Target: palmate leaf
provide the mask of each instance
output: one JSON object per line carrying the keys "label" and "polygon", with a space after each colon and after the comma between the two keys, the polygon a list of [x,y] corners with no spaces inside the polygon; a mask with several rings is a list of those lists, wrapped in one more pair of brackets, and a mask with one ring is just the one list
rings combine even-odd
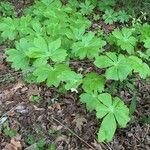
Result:
{"label": "palmate leaf", "polygon": [[92,6],[91,0],[85,0],[85,3],[81,3],[80,6],[81,10],[80,10],[83,15],[87,15],[91,13],[92,13],[92,12],[94,8],[93,4]]}
{"label": "palmate leaf", "polygon": [[80,74],[74,73],[76,72],[69,70],[64,71],[62,74],[59,75],[59,79],[62,81],[66,82],[65,87],[66,90],[75,89],[82,83],[82,75]]}
{"label": "palmate leaf", "polygon": [[27,53],[25,54],[27,54],[29,58],[34,58],[38,59],[39,58],[43,58],[43,57],[48,60],[49,58],[53,61],[56,62],[60,62],[64,61],[67,55],[66,50],[65,50],[61,48],[61,39],[57,39],[57,40],[50,42],[46,41],[43,37],[39,37],[34,39],[34,46],[30,48],[29,49]]}
{"label": "palmate leaf", "polygon": [[129,120],[130,120],[129,115],[129,110],[122,100],[121,100],[117,97],[116,97],[112,99],[111,95],[107,93],[104,93],[97,96],[97,95],[86,93],[84,93],[80,95],[80,100],[81,102],[86,104],[86,106],[89,111],[96,110],[96,114],[97,118],[102,119],[103,119],[98,133],[98,138],[99,142],[102,142],[106,140],[107,142],[111,141],[116,130],[117,126],[117,124],[121,127],[125,127]]}
{"label": "palmate leaf", "polygon": [[113,36],[115,37],[117,41],[117,45],[121,47],[122,50],[125,50],[130,54],[134,52],[134,49],[136,45],[137,39],[132,35],[133,31],[132,29],[124,28],[121,30],[119,30],[117,29],[112,32]]}
{"label": "palmate leaf", "polygon": [[30,42],[29,44],[26,39],[22,38],[24,39],[22,39],[18,42],[16,42],[16,49],[8,49],[6,52],[7,56],[8,54],[7,61],[8,61],[12,63],[12,68],[14,68],[16,70],[23,69],[21,70],[28,68],[29,64],[29,59],[26,55],[26,52],[30,46]]}
{"label": "palmate leaf", "polygon": [[117,14],[114,10],[110,9],[108,10],[106,10],[104,15],[103,16],[104,22],[107,24],[114,24],[112,23],[117,22],[118,18],[117,19]]}
{"label": "palmate leaf", "polygon": [[98,6],[102,12],[103,11],[110,10],[112,6],[114,6],[116,2],[115,0],[100,0],[102,1],[98,1]]}
{"label": "palmate leaf", "polygon": [[9,17],[5,18],[3,18],[0,22],[0,32],[2,32],[1,36],[5,39],[3,40],[9,39],[10,40],[14,40],[16,37],[18,33],[17,27],[18,29],[19,20],[17,19],[13,19]]}
{"label": "palmate leaf", "polygon": [[86,104],[86,108],[90,111],[92,111],[96,109],[96,108],[100,103],[96,96],[93,94],[86,93],[82,93],[80,96],[80,100],[81,102]]}
{"label": "palmate leaf", "polygon": [[86,75],[83,79],[83,81],[82,85],[83,83],[82,88],[83,88],[85,92],[89,93],[102,92],[104,89],[105,80],[104,77],[100,76],[102,75],[97,75],[99,74],[92,72],[94,73],[90,73]]}
{"label": "palmate leaf", "polygon": [[53,67],[49,65],[46,65],[42,66],[42,65],[37,68],[33,73],[33,75],[37,77],[37,82],[40,82],[38,83],[46,81],[47,86],[52,86],[52,85],[56,87],[58,86],[61,81],[62,80],[58,77],[65,71],[70,70],[70,69],[67,65],[63,64],[57,64]]}
{"label": "palmate leaf", "polygon": [[94,35],[94,33],[90,32],[88,33],[84,35],[83,34],[82,40],[74,43],[72,47],[72,53],[74,53],[76,57],[79,57],[81,59],[88,57],[86,58],[92,58],[98,55],[99,52],[102,51],[103,46],[105,46],[106,42],[99,38],[96,38]]}
{"label": "palmate leaf", "polygon": [[134,72],[139,73],[140,77],[144,79],[148,76],[150,75],[150,70],[149,66],[145,63],[143,63],[143,61],[139,58],[135,56],[129,56],[128,58],[128,62],[134,71]]}
{"label": "palmate leaf", "polygon": [[115,53],[111,52],[107,52],[109,53],[106,53],[106,55],[103,55],[96,57],[96,59],[94,63],[97,67],[102,68],[107,68],[106,71],[105,75],[107,79],[118,80],[122,81],[122,80],[126,79],[129,74],[131,73],[132,69],[128,63],[126,58],[125,56],[121,54],[118,57]]}

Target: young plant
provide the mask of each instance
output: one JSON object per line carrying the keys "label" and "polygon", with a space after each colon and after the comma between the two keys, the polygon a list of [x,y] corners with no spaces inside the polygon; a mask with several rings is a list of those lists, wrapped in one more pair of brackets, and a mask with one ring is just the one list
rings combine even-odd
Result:
{"label": "young plant", "polygon": [[129,16],[124,10],[120,10],[117,14],[118,14],[118,21],[122,23],[127,23],[128,22],[130,17]]}
{"label": "young plant", "polygon": [[137,39],[133,36],[133,32],[134,30],[128,28],[124,28],[121,30],[117,29],[112,32],[112,36],[113,35],[115,39],[114,39],[117,45],[121,47],[121,49],[126,51],[130,54],[135,52],[134,51],[136,45]]}
{"label": "young plant", "polygon": [[81,10],[80,10],[83,15],[89,15],[91,12],[92,14],[92,12],[94,8],[94,6],[92,4],[90,0],[85,0],[85,3],[81,3],[80,6]]}
{"label": "young plant", "polygon": [[98,138],[99,142],[102,142],[106,140],[107,142],[111,141],[115,132],[117,127],[117,122],[120,127],[125,127],[129,120],[130,120],[129,115],[129,110],[125,104],[117,97],[116,97],[112,99],[111,95],[107,93],[105,93],[98,95],[91,94],[87,93],[83,93],[80,97],[80,101],[83,103],[86,103],[86,106],[89,111],[96,110],[96,117],[100,119],[102,119],[102,121],[98,134]]}
{"label": "young plant", "polygon": [[114,0],[102,0],[98,2],[98,8],[102,11],[104,11],[109,10],[107,11],[111,10],[111,8],[115,5],[116,1]]}
{"label": "young plant", "polygon": [[110,10],[106,10],[103,16],[103,19],[106,24],[112,24],[118,21],[117,14],[113,9],[108,9]]}

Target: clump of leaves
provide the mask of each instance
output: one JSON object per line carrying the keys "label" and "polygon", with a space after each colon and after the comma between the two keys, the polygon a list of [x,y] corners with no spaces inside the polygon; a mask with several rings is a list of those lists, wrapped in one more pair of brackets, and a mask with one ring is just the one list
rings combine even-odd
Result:
{"label": "clump of leaves", "polygon": [[103,16],[104,22],[107,24],[113,24],[113,23],[118,21],[117,14],[113,9],[108,9],[110,10],[106,10]]}
{"label": "clump of leaves", "polygon": [[98,139],[101,143],[102,142],[105,140],[108,142],[112,140],[114,134],[117,127],[117,122],[121,127],[125,127],[127,123],[129,120],[129,109],[124,104],[118,97],[115,97],[112,101],[112,98],[110,94],[106,93],[101,94],[96,96],[92,94],[87,93],[83,93],[80,97],[81,102],[86,103],[86,106],[88,110],[93,111],[91,110],[96,110],[96,117],[100,119],[104,118],[103,119],[98,134]]}
{"label": "clump of leaves", "polygon": [[94,9],[94,5],[92,4],[90,0],[85,0],[85,2],[80,4],[80,6],[81,10],[80,10],[83,15],[87,15],[91,13],[92,13],[93,9]]}
{"label": "clump of leaves", "polygon": [[[83,15],[88,15],[95,8],[97,4],[95,0],[92,1],[86,0],[84,4],[77,1],[70,1],[65,5],[62,4],[60,0],[46,1],[48,0],[40,0],[26,10],[23,16],[19,18],[5,17],[0,20],[0,33],[4,42],[11,42],[6,51],[7,57],[7,61],[11,63],[12,67],[16,70],[22,70],[23,74],[27,75],[27,82],[44,83],[49,87],[53,86],[61,89],[61,87],[72,92],[78,92],[78,87],[82,88],[84,92],[80,96],[81,102],[86,104],[87,109],[91,111],[95,110],[97,118],[101,120],[101,125],[98,134],[98,138],[99,142],[107,141],[111,141],[118,125],[120,127],[125,127],[129,120],[129,110],[122,100],[120,98],[111,96],[111,93],[106,93],[107,89],[106,83],[109,82],[112,86],[112,81],[119,83],[131,77],[135,74],[139,74],[140,77],[144,79],[150,75],[150,69],[146,60],[138,57],[136,51],[138,40],[142,41],[147,49],[150,49],[148,42],[148,38],[149,34],[145,32],[149,27],[144,28],[142,32],[135,33],[136,31],[131,28],[116,29],[112,32],[110,40],[105,41],[102,33],[97,37],[95,33],[90,31],[91,22]],[[96,71],[88,73],[83,69],[83,72],[73,69],[72,64],[72,60],[82,60],[87,59],[93,64]],[[117,21],[119,15],[111,9],[107,10],[102,9],[106,12],[103,17],[106,23],[111,24]],[[115,5],[114,1],[107,1],[103,0],[100,7],[105,8],[101,5],[107,3],[106,7],[110,7]],[[106,44],[110,46],[106,53],[105,48]],[[123,12],[119,12],[121,17],[126,14]],[[121,18],[120,16],[120,22],[125,22]],[[33,99],[37,102],[37,97]],[[13,40],[17,41],[14,44]]]}
{"label": "clump of leaves", "polygon": [[10,16],[15,17],[16,15],[14,12],[14,6],[13,6],[8,2],[1,1],[0,4],[0,15],[3,16],[7,17]]}
{"label": "clump of leaves", "polygon": [[98,8],[102,11],[110,10],[115,4],[117,2],[114,0],[102,0],[98,2]]}

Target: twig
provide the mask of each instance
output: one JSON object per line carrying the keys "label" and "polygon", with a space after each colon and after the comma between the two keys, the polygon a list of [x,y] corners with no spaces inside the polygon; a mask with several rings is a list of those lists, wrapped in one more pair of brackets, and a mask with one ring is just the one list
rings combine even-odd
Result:
{"label": "twig", "polygon": [[67,127],[58,120],[56,118],[52,117],[52,119],[61,125],[68,130],[68,131],[74,135],[81,141],[93,150],[97,150],[89,144],[80,137],[73,131],[69,128]]}
{"label": "twig", "polygon": [[63,143],[62,141],[59,146],[58,146],[56,150],[58,150]]}
{"label": "twig", "polygon": [[18,106],[21,104],[23,104],[23,102],[22,102],[18,104],[5,113],[0,117],[0,120],[4,117],[8,115],[9,112],[10,114],[10,112],[15,110],[17,107]]}

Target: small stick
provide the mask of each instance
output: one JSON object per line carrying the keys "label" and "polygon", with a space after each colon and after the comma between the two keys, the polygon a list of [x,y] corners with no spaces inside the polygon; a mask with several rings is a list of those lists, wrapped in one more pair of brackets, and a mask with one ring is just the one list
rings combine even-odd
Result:
{"label": "small stick", "polygon": [[95,148],[93,147],[85,141],[74,132],[69,128],[67,127],[58,120],[56,118],[52,117],[52,119],[61,125],[73,134],[80,140],[89,147],[93,150],[95,150]]}

